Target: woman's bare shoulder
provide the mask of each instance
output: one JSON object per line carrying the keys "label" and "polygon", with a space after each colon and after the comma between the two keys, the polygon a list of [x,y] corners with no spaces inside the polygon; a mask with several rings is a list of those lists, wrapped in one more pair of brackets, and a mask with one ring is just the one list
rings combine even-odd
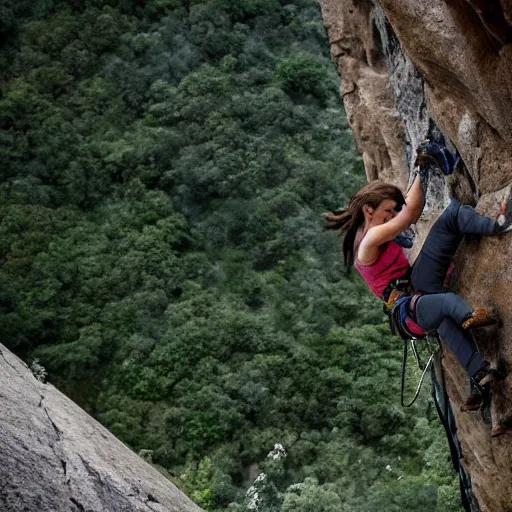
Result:
{"label": "woman's bare shoulder", "polygon": [[357,234],[354,246],[354,250],[355,260],[359,262],[361,265],[368,266],[372,264],[377,260],[380,250],[379,246],[375,246],[368,243],[367,242],[366,234],[361,231],[359,238],[359,240]]}

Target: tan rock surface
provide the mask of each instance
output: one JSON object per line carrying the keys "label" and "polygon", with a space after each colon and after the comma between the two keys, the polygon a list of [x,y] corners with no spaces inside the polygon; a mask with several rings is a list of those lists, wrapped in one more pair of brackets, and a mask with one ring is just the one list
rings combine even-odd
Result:
{"label": "tan rock surface", "polygon": [[2,412],[2,430],[0,434],[0,511],[7,512],[200,512],[200,508],[182,493],[167,479],[118,440],[107,430],[51,385],[39,382],[23,362],[0,344],[0,408]]}
{"label": "tan rock surface", "polygon": [[[388,79],[384,56],[372,35],[373,26],[368,23],[372,10],[372,3],[367,0],[358,3],[360,7],[356,8],[349,2],[335,2],[322,0],[321,3],[331,43],[331,55],[342,71],[341,92],[349,121],[355,133],[359,151],[362,155],[368,179],[372,179],[378,177],[399,179],[402,186],[406,186],[408,173],[403,144],[403,125],[394,107],[394,98]],[[378,145],[374,144],[375,139],[380,141]]]}
{"label": "tan rock surface", "polygon": [[[320,0],[333,56],[342,77],[342,94],[350,121],[370,179],[378,177],[404,186],[413,158],[413,148],[430,132],[441,133],[459,150],[467,169],[450,178],[447,186],[440,178],[430,187],[425,215],[417,227],[417,247],[410,256],[414,258],[432,223],[453,194],[464,202],[477,203],[477,209],[488,216],[497,214],[497,204],[508,192],[512,178],[512,3],[508,0],[427,0],[419,2],[415,0]],[[499,310],[504,321],[502,329],[486,328],[475,332],[477,342],[486,357],[496,362],[500,358],[512,363],[512,236],[480,239],[468,237],[458,252],[453,287],[473,304],[494,304]],[[512,510],[512,436],[491,439],[489,430],[479,415],[458,412],[468,393],[467,375],[447,348],[444,362],[452,405],[455,412],[466,466],[472,477],[473,487],[482,511],[503,512]],[[495,425],[512,415],[512,377],[509,376],[495,391],[492,414]]]}

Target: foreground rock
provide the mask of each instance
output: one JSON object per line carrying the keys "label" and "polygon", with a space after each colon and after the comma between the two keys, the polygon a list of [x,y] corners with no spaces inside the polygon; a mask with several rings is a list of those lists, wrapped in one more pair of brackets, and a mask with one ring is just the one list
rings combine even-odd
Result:
{"label": "foreground rock", "polygon": [[[368,179],[381,178],[403,186],[407,183],[415,146],[428,135],[443,137],[459,150],[466,167],[449,180],[449,187],[440,176],[429,190],[426,213],[417,227],[418,237],[417,249],[410,255],[413,260],[432,223],[453,194],[462,201],[476,204],[478,210],[488,215],[497,215],[497,205],[509,192],[512,175],[512,15],[510,2],[470,0],[450,2],[442,0],[320,0],[331,46],[331,52],[342,76],[341,93],[366,169]],[[501,358],[510,364],[512,357],[512,236],[489,239],[466,239],[458,253],[453,287],[474,305],[496,305],[505,323],[501,329],[476,332],[476,340],[485,356],[496,363]],[[512,479],[511,437],[491,438],[488,427],[479,415],[458,413],[468,393],[467,376],[453,356],[446,348],[444,360],[450,397],[455,413],[464,456],[464,464],[471,474],[474,492],[483,511],[502,512],[510,510],[511,497],[509,484]],[[492,420],[494,426],[509,425],[512,412],[512,380],[509,376],[495,391]]]}
{"label": "foreground rock", "polygon": [[167,479],[124,445],[80,408],[51,385],[40,383],[22,361],[0,344],[0,408],[2,416],[0,435],[0,511],[6,512],[201,512],[200,508],[184,495]]}

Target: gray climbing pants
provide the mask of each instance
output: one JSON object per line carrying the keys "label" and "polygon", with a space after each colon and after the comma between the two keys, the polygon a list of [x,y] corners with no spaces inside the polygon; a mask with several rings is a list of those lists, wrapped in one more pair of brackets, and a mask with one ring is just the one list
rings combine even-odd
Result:
{"label": "gray climbing pants", "polygon": [[453,198],[450,204],[434,224],[412,269],[411,283],[414,290],[428,294],[419,298],[416,308],[417,323],[425,330],[437,329],[441,337],[458,358],[471,377],[484,366],[485,362],[468,333],[461,328],[462,321],[472,310],[468,303],[458,295],[451,293],[445,293],[444,285],[445,277],[457,249],[465,234],[494,235],[495,221],[478,214],[472,207],[462,204]]}

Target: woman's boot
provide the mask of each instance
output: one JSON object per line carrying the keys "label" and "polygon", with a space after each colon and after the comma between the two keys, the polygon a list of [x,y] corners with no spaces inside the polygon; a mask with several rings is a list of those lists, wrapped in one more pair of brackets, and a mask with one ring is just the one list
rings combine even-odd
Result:
{"label": "woman's boot", "polygon": [[468,329],[477,327],[481,327],[497,323],[499,323],[499,318],[496,311],[492,308],[478,307],[473,310],[473,312],[463,321],[462,326],[463,329]]}
{"label": "woman's boot", "polygon": [[478,410],[482,407],[489,405],[491,398],[492,390],[497,382],[504,379],[507,373],[507,368],[502,364],[499,369],[491,368],[489,363],[487,361],[484,366],[473,375],[470,379],[470,383],[471,389],[470,394],[465,403],[461,408],[462,411],[474,411]]}

